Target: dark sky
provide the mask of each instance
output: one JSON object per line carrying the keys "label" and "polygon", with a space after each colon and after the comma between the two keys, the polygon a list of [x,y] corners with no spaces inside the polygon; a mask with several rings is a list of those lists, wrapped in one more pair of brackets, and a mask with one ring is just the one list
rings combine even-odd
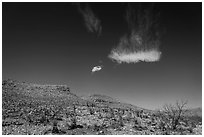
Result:
{"label": "dark sky", "polygon": [[[16,80],[44,84],[66,84],[70,86],[72,92],[78,95],[97,94],[105,94],[119,99],[125,102],[134,104],[138,106],[150,109],[158,108],[167,103],[173,103],[178,99],[188,100],[188,107],[200,107],[202,104],[202,3],[155,3],[155,8],[161,13],[159,21],[161,25],[162,35],[160,49],[162,53],[160,61],[156,62],[120,63],[114,62],[108,58],[111,49],[115,47],[123,35],[128,32],[128,27],[125,18],[127,3],[88,3],[89,7],[97,18],[100,19],[102,28],[100,36],[87,30],[84,19],[76,4],[68,3],[7,3],[3,2],[2,27],[2,75],[3,79],[11,78]],[[91,69],[97,65],[103,65],[102,70],[92,74]]]}

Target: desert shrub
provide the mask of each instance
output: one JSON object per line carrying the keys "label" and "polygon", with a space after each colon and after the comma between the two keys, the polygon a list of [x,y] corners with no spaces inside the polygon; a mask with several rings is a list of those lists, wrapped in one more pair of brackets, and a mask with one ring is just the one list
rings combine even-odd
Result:
{"label": "desert shrub", "polygon": [[93,107],[91,108],[96,107],[96,104],[95,104],[91,102],[88,102],[87,100],[86,105],[88,107]]}
{"label": "desert shrub", "polygon": [[124,125],[123,121],[121,116],[120,115],[118,119],[116,118],[112,118],[110,123],[109,128],[116,129],[117,130],[121,130],[121,129]]}
{"label": "desert shrub", "polygon": [[158,125],[160,130],[165,131],[167,129],[166,125],[164,121],[160,121]]}
{"label": "desert shrub", "polygon": [[41,123],[45,125],[49,123],[49,119],[44,115],[42,115],[39,120],[39,123]]}
{"label": "desert shrub", "polygon": [[103,118],[100,112],[99,111],[98,119],[102,119]]}
{"label": "desert shrub", "polygon": [[115,114],[114,116],[114,110],[111,108],[110,107],[109,114],[110,114],[110,118],[114,118]]}
{"label": "desert shrub", "polygon": [[120,124],[118,122],[114,121],[112,121],[110,126],[109,127],[113,129],[119,130],[120,128]]}
{"label": "desert shrub", "polygon": [[70,114],[67,116],[70,117],[70,121],[71,119],[70,124],[68,129],[73,129],[77,128],[77,122],[76,115],[77,117],[76,111],[76,107],[77,106],[73,105],[73,111],[69,113],[66,114]]}
{"label": "desert shrub", "polygon": [[134,123],[133,127],[134,129],[140,131],[149,129],[146,127],[148,126],[144,124],[146,123],[143,123],[142,119],[139,117],[135,117],[134,119]]}
{"label": "desert shrub", "polygon": [[142,123],[142,119],[139,117],[135,117],[134,120],[134,125],[141,125]]}
{"label": "desert shrub", "polygon": [[187,101],[183,102],[185,101],[178,102],[178,100],[175,105],[169,104],[168,104],[163,107],[163,109],[162,114],[160,111],[159,115],[160,113],[160,117],[164,122],[167,129],[176,130],[176,129],[179,124],[179,123],[181,120],[185,111],[185,106],[186,108]]}
{"label": "desert shrub", "polygon": [[143,118],[143,110],[140,110],[139,113],[139,117],[142,118]]}
{"label": "desert shrub", "polygon": [[189,133],[193,133],[193,127],[189,127],[188,129]]}
{"label": "desert shrub", "polygon": [[91,115],[95,114],[94,113],[94,108],[92,107],[90,107],[88,108]]}
{"label": "desert shrub", "polygon": [[58,134],[59,132],[59,130],[57,126],[58,123],[57,120],[54,120],[53,122],[53,126],[52,133],[54,134]]}
{"label": "desert shrub", "polygon": [[122,128],[124,126],[123,119],[121,115],[119,115],[119,124]]}
{"label": "desert shrub", "polygon": [[93,126],[93,130],[96,131],[100,131],[100,127],[101,128],[99,125],[95,124]]}
{"label": "desert shrub", "polygon": [[190,127],[195,128],[196,128],[196,125],[198,125],[194,122],[190,122],[189,125]]}
{"label": "desert shrub", "polygon": [[76,116],[72,116],[71,119],[71,124],[69,125],[69,129],[73,129],[77,128],[77,123]]}
{"label": "desert shrub", "polygon": [[95,114],[94,113],[94,109],[92,108],[96,105],[92,104],[94,103],[86,102],[87,107],[91,115]]}

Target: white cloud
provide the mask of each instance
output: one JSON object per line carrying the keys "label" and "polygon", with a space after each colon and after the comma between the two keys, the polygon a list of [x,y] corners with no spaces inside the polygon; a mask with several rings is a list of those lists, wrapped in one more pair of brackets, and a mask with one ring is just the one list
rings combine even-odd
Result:
{"label": "white cloud", "polygon": [[102,68],[102,66],[95,66],[94,68],[93,66],[92,72],[100,71]]}
{"label": "white cloud", "polygon": [[138,4],[135,8],[134,5],[128,4],[126,15],[126,20],[128,24],[129,30],[130,28],[129,33],[120,38],[120,40],[116,47],[112,49],[109,55],[108,56],[112,61],[116,61],[118,63],[136,63],[141,61],[148,62],[152,62],[159,61],[161,57],[161,52],[159,51],[159,47],[161,43],[160,40],[160,35],[158,27],[157,17],[155,13],[154,15],[153,9],[153,5],[150,5],[148,9],[148,7],[143,7],[142,4]]}
{"label": "white cloud", "polygon": [[159,61],[159,60],[161,56],[161,52],[157,50],[154,50],[153,48],[153,50],[133,52],[117,52],[117,50],[113,50],[109,56],[108,57],[112,60],[117,62],[118,63],[136,63],[141,61],[148,62],[152,62]]}

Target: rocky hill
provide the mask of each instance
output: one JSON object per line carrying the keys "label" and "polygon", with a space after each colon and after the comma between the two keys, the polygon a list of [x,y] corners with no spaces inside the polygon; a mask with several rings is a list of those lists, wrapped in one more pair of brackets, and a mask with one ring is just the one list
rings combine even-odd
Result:
{"label": "rocky hill", "polygon": [[111,108],[126,109],[138,110],[151,111],[137,106],[122,102],[120,100],[104,95],[96,94],[92,94],[94,95],[87,96],[83,96],[82,99],[86,99],[85,100],[93,102],[99,106],[107,106]]}
{"label": "rocky hill", "polygon": [[201,124],[199,124],[200,120],[194,121],[194,125],[187,120],[184,122],[181,120],[177,130],[171,130],[170,126],[166,124],[161,115],[159,115],[150,110],[148,110],[129,104],[120,102],[119,100],[103,95],[93,95],[85,97],[79,97],[71,92],[69,87],[65,85],[41,85],[16,81],[14,80],[4,80],[2,83],[2,134],[10,134],[14,135],[19,134],[19,135],[26,134],[64,134],[71,135],[76,134],[80,135],[85,134],[95,135],[102,134],[106,135],[119,134],[190,134],[201,134]]}

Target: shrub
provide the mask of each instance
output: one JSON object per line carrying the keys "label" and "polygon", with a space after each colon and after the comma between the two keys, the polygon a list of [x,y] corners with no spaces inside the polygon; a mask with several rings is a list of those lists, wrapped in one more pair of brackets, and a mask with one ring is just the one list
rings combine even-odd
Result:
{"label": "shrub", "polygon": [[58,120],[54,120],[53,122],[53,126],[52,133],[54,134],[58,134],[59,132],[57,125],[58,122],[56,121]]}
{"label": "shrub", "polygon": [[185,111],[185,106],[186,108],[187,101],[183,102],[185,101],[181,101],[179,104],[178,100],[175,105],[169,104],[168,104],[163,107],[163,111],[164,112],[160,113],[160,116],[165,123],[168,129],[169,127],[172,130],[176,130],[176,129],[179,124],[179,123],[181,120]]}
{"label": "shrub", "polygon": [[123,127],[124,126],[123,119],[121,115],[119,115],[119,119],[118,122],[120,127]]}
{"label": "shrub", "polygon": [[95,114],[94,113],[94,108],[90,107],[88,108],[91,115]]}

